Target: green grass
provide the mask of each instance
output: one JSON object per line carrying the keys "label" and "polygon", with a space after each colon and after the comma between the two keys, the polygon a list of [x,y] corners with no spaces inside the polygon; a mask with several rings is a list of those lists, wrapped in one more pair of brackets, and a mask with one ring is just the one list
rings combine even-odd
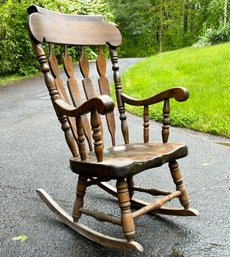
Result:
{"label": "green grass", "polygon": [[[189,99],[185,102],[177,102],[171,99],[171,125],[189,128],[195,130],[230,137],[230,43],[224,44],[202,48],[185,48],[180,50],[159,54],[146,59],[133,66],[124,73],[122,77],[123,85],[123,91],[130,96],[137,98],[143,98],[148,97],[171,87],[180,86],[186,87],[190,93]],[[156,104],[151,109],[151,117],[157,120],[161,120],[162,110],[162,104]],[[140,115],[144,111],[133,107],[127,106],[129,111]]]}
{"label": "green grass", "polygon": [[39,73],[31,74],[26,76],[22,75],[15,73],[17,74],[12,74],[0,75],[0,87],[3,86],[5,86],[16,82],[19,81],[34,77],[34,76],[39,75],[41,74]]}

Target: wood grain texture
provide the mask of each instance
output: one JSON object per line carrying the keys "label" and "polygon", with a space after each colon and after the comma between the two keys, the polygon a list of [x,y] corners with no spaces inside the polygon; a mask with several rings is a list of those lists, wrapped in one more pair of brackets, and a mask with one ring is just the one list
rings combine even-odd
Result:
{"label": "wood grain texture", "polygon": [[143,125],[144,129],[143,127],[143,133],[144,143],[148,143],[149,141],[149,108],[148,106],[144,106],[143,121],[144,119]]}
{"label": "wood grain texture", "polygon": [[84,20],[98,21],[102,21],[102,15],[80,15],[72,14],[74,15],[68,14],[66,14],[49,10],[46,9],[36,5],[29,6],[27,10],[28,14],[37,13],[39,13],[43,15],[52,16],[61,19],[66,19],[78,21],[79,20],[85,21]]}
{"label": "wood grain texture", "polygon": [[161,143],[151,143],[147,144],[142,143],[138,143],[134,144],[126,144],[113,147],[104,150],[103,158],[103,162],[98,162],[96,156],[88,155],[87,162],[82,163],[79,158],[70,158],[70,166],[72,171],[78,174],[87,174],[88,176],[92,176],[101,177],[109,179],[114,179],[131,177],[151,167],[151,168],[158,167],[170,161],[181,158],[186,156],[188,151],[186,145],[178,143],[169,143],[165,144]]}
{"label": "wood grain texture", "polygon": [[136,99],[129,96],[123,93],[121,95],[121,99],[126,103],[135,106],[139,106],[150,105],[163,101],[167,99],[173,98],[177,101],[181,101],[179,102],[185,101],[188,99],[189,95],[189,93],[187,89],[182,87],[176,87],[164,91],[160,93],[149,98],[143,99]]}
{"label": "wood grain texture", "polygon": [[107,247],[111,247],[116,248],[121,250],[125,250],[138,251],[143,252],[143,248],[137,241],[127,242],[127,240],[115,238],[115,237],[108,236],[98,232],[79,222],[74,222],[72,217],[65,212],[43,189],[37,189],[36,191],[39,196],[50,209],[53,212],[68,226],[83,236],[99,244],[103,245]]}
{"label": "wood grain texture", "polygon": [[108,43],[113,46],[119,46],[121,43],[121,35],[119,31],[116,27],[111,24],[105,22],[99,21],[82,20],[78,20],[70,19],[61,19],[57,16],[51,15],[48,18],[48,15],[43,15],[39,13],[32,13],[28,19],[29,26],[29,30],[31,37],[38,42],[48,42],[61,44],[74,45],[104,45]]}
{"label": "wood grain texture", "polygon": [[74,203],[72,215],[74,223],[75,222],[76,222],[80,219],[81,215],[80,208],[82,208],[84,204],[84,196],[86,191],[87,185],[87,183],[88,177],[84,176],[79,176],[76,191],[76,198]]}
{"label": "wood grain texture", "polygon": [[171,161],[170,163],[169,161],[169,166],[173,180],[176,186],[176,189],[180,191],[181,193],[181,194],[179,198],[180,201],[182,206],[186,209],[189,209],[189,199],[186,188],[183,182],[182,174],[179,169],[179,165],[178,165],[177,161]]}
{"label": "wood grain texture", "polygon": [[120,115],[119,117],[121,121],[121,128],[125,144],[128,144],[129,142],[129,134],[127,122],[126,120],[127,118],[126,116],[124,103],[122,97],[122,86],[119,71],[118,61],[117,52],[116,48],[110,48],[110,52],[112,64],[112,68],[114,73],[113,75],[114,79],[116,96],[118,108]]}
{"label": "wood grain texture", "polygon": [[119,206],[121,210],[121,221],[124,235],[128,242],[130,242],[134,241],[135,231],[134,221],[131,212],[130,208],[131,206],[128,188],[127,182],[123,179],[119,179],[116,184],[118,201],[119,202]]}
{"label": "wood grain texture", "polygon": [[[105,75],[106,73],[106,60],[104,56],[102,51],[102,47],[99,47],[99,52],[97,60],[96,59],[96,64],[97,70],[100,76],[99,80],[98,80],[100,92],[103,95],[107,95],[111,96],[109,84],[109,82]],[[114,147],[116,143],[115,136],[116,127],[115,126],[115,120],[114,113],[110,113],[106,114],[106,120],[109,132],[110,132],[112,143],[112,144]]]}
{"label": "wood grain texture", "polygon": [[[58,91],[56,87],[54,78],[50,73],[50,68],[46,58],[45,53],[41,45],[34,42],[32,44],[36,54],[41,66],[41,70],[44,75],[44,79],[53,105],[56,100],[61,100]],[[67,118],[63,113],[59,112],[59,110],[55,109],[56,113],[61,124],[62,129],[65,135],[66,141],[71,151],[73,156],[77,157],[78,156],[78,152],[75,140],[71,131]]]}
{"label": "wood grain texture", "polygon": [[[60,97],[63,100],[67,103],[69,104],[70,103],[66,93],[66,91],[64,87],[64,84],[60,76],[59,68],[57,59],[52,48],[51,44],[49,44],[49,63],[52,74],[54,78],[54,81]],[[71,117],[67,117],[71,130],[76,141],[78,138],[77,133],[75,120]]]}
{"label": "wood grain texture", "polygon": [[162,131],[162,139],[163,143],[167,143],[168,141],[169,135],[170,121],[169,117],[170,113],[170,110],[169,99],[167,99],[164,101],[163,110],[163,117],[162,124],[163,122]]}
{"label": "wood grain texture", "polygon": [[[73,104],[77,107],[81,105],[84,101],[82,97],[81,96],[80,90],[76,79],[75,78],[74,65],[71,57],[68,53],[67,48],[67,46],[65,46],[64,56],[63,63],[65,72],[68,78],[67,83],[69,91]],[[83,124],[85,136],[88,142],[88,145],[91,152],[92,150],[92,145],[91,130],[88,118],[86,115],[81,116]]]}

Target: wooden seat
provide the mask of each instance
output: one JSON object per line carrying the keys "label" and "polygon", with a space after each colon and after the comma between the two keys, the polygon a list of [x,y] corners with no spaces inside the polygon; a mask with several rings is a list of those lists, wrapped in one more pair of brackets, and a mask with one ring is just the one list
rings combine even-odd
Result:
{"label": "wooden seat", "polygon": [[[103,245],[116,248],[143,251],[142,247],[135,239],[135,219],[146,213],[157,213],[169,215],[190,216],[198,215],[197,211],[189,207],[189,201],[177,160],[186,156],[188,152],[186,144],[175,142],[168,142],[170,122],[169,118],[170,112],[170,99],[173,98],[178,101],[185,101],[188,97],[188,91],[181,87],[172,88],[146,99],[135,99],[122,92],[122,86],[119,74],[117,48],[121,43],[122,39],[119,30],[114,26],[103,21],[101,16],[68,15],[47,10],[37,6],[29,6],[28,28],[33,47],[40,64],[55,112],[59,120],[71,153],[70,162],[71,170],[78,175],[76,198],[73,209],[72,217],[59,207],[55,201],[42,189],[36,190],[39,195],[50,208],[54,212],[69,226],[87,238]],[[83,205],[87,187],[93,185],[98,186],[117,198],[121,213],[119,217],[114,217],[99,211],[88,209]],[[176,188],[175,192],[165,191],[155,188],[147,188],[135,185],[134,180],[135,175],[146,170],[161,166],[168,162],[170,172]],[[137,142],[129,140],[128,123],[125,108],[126,104],[143,107],[143,142]],[[81,215],[88,215],[102,222],[108,222],[121,226],[123,231],[123,239],[107,236],[80,223]],[[156,143],[149,140],[149,106],[160,102],[163,103],[162,121],[163,120],[161,141]],[[114,79],[117,108],[114,109],[114,103],[110,94],[110,86],[106,74],[106,59],[104,54],[109,49]],[[90,67],[86,52],[93,51],[98,54],[95,63],[98,73],[98,79],[96,83],[91,80],[90,73]],[[117,129],[114,114],[117,110],[119,113],[121,133],[124,140],[123,144],[116,144]],[[82,76],[82,81],[77,81],[71,54],[79,55],[79,66]],[[159,196],[149,203],[135,198],[135,191],[151,194],[153,196]],[[180,200],[181,208],[174,208],[166,207],[165,203],[175,198]],[[66,79],[61,78],[58,63],[62,58]],[[105,145],[105,132],[111,136],[111,145]],[[107,181],[116,180],[116,187],[112,187]],[[44,53],[46,44],[49,51],[48,56]],[[106,126],[100,116],[105,116]],[[138,209],[131,213],[131,206]]]}
{"label": "wooden seat", "polygon": [[83,175],[94,176],[111,179],[126,178],[134,175],[140,172],[149,168],[158,167],[168,162],[176,159],[181,158],[187,155],[187,148],[185,145],[177,143],[172,144],[154,143],[156,144],[145,143],[147,144],[140,143],[138,144],[131,144],[115,146],[104,150],[103,155],[103,161],[98,163],[96,156],[93,154],[88,157],[87,162],[82,162],[79,157],[72,157],[70,160],[70,166],[73,172]]}

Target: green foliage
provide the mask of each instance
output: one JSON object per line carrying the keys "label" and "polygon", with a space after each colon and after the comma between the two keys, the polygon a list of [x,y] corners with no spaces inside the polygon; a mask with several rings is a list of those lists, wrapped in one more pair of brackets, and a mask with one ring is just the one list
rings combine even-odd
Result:
{"label": "green foliage", "polygon": [[133,57],[148,56],[152,54],[157,52],[157,50],[153,35],[152,34],[150,11],[150,4],[146,1],[139,0],[130,2],[125,0],[119,0],[115,1],[109,0],[110,7],[115,17],[115,20],[123,37],[123,42],[119,50],[119,55],[125,57]]}
{"label": "green foliage", "polygon": [[196,47],[204,46],[208,46],[222,43],[230,41],[230,24],[226,25],[228,26],[223,26],[218,29],[209,29],[205,32],[204,36],[201,36],[197,43],[193,45]]}
{"label": "green foliage", "polygon": [[27,75],[33,73],[38,69],[38,65],[33,52],[28,34],[26,23],[27,19],[27,9],[31,4],[36,4],[49,9],[59,11],[66,13],[87,14],[102,14],[105,19],[109,21],[113,21],[113,15],[110,13],[108,5],[102,0],[74,0],[70,1],[66,0],[25,0],[21,1],[17,0],[4,0],[0,6],[0,18],[1,22],[0,31],[0,58],[1,62],[0,69],[0,74],[18,73],[22,75]]}
{"label": "green foliage", "polygon": [[[34,71],[34,67],[32,65],[33,62],[31,56],[33,56],[29,39],[26,33],[26,7],[28,6],[24,0],[20,5],[16,0],[9,0],[0,6],[0,17],[1,21],[0,34],[0,61],[1,59],[0,73],[5,73],[14,72],[19,70],[23,74]],[[23,62],[26,60],[28,62]]]}
{"label": "green foliage", "polygon": [[[129,95],[136,98],[146,98],[169,88],[177,86],[184,86],[189,90],[190,94],[188,101],[179,103],[171,99],[171,119],[172,125],[190,128],[192,129],[230,137],[230,112],[230,89],[229,91],[230,79],[229,61],[230,51],[230,43],[225,43],[214,46],[202,48],[186,48],[176,51],[163,53],[146,59],[130,68],[124,75],[122,79],[123,83],[123,91]],[[151,117],[159,121],[162,119],[162,104],[157,104],[152,107],[150,111]],[[139,110],[127,105],[127,109],[137,114],[142,114],[144,110]]]}
{"label": "green foliage", "polygon": [[180,0],[176,1],[172,0],[139,0],[135,1],[129,0],[107,0],[115,17],[116,21],[123,36],[123,44],[121,47],[121,55],[125,57],[128,56],[143,57],[151,55],[154,53],[173,50],[194,44],[202,33],[208,28],[216,29],[221,25],[223,25],[224,15],[224,0]]}

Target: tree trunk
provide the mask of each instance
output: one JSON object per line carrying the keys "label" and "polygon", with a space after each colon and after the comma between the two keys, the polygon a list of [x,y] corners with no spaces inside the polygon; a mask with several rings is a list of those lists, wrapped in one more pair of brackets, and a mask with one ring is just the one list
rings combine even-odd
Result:
{"label": "tree trunk", "polygon": [[183,16],[183,31],[185,35],[188,31],[188,12],[189,8],[188,4],[188,0],[184,0]]}
{"label": "tree trunk", "polygon": [[162,0],[160,2],[160,22],[159,35],[158,33],[159,39],[159,50],[160,54],[162,51],[163,46],[162,48],[162,46],[163,42],[162,44],[163,38],[162,36],[163,32],[163,13]]}
{"label": "tree trunk", "polygon": [[228,0],[223,0],[225,1],[224,4],[224,26],[226,26],[227,22],[227,12],[228,4]]}

